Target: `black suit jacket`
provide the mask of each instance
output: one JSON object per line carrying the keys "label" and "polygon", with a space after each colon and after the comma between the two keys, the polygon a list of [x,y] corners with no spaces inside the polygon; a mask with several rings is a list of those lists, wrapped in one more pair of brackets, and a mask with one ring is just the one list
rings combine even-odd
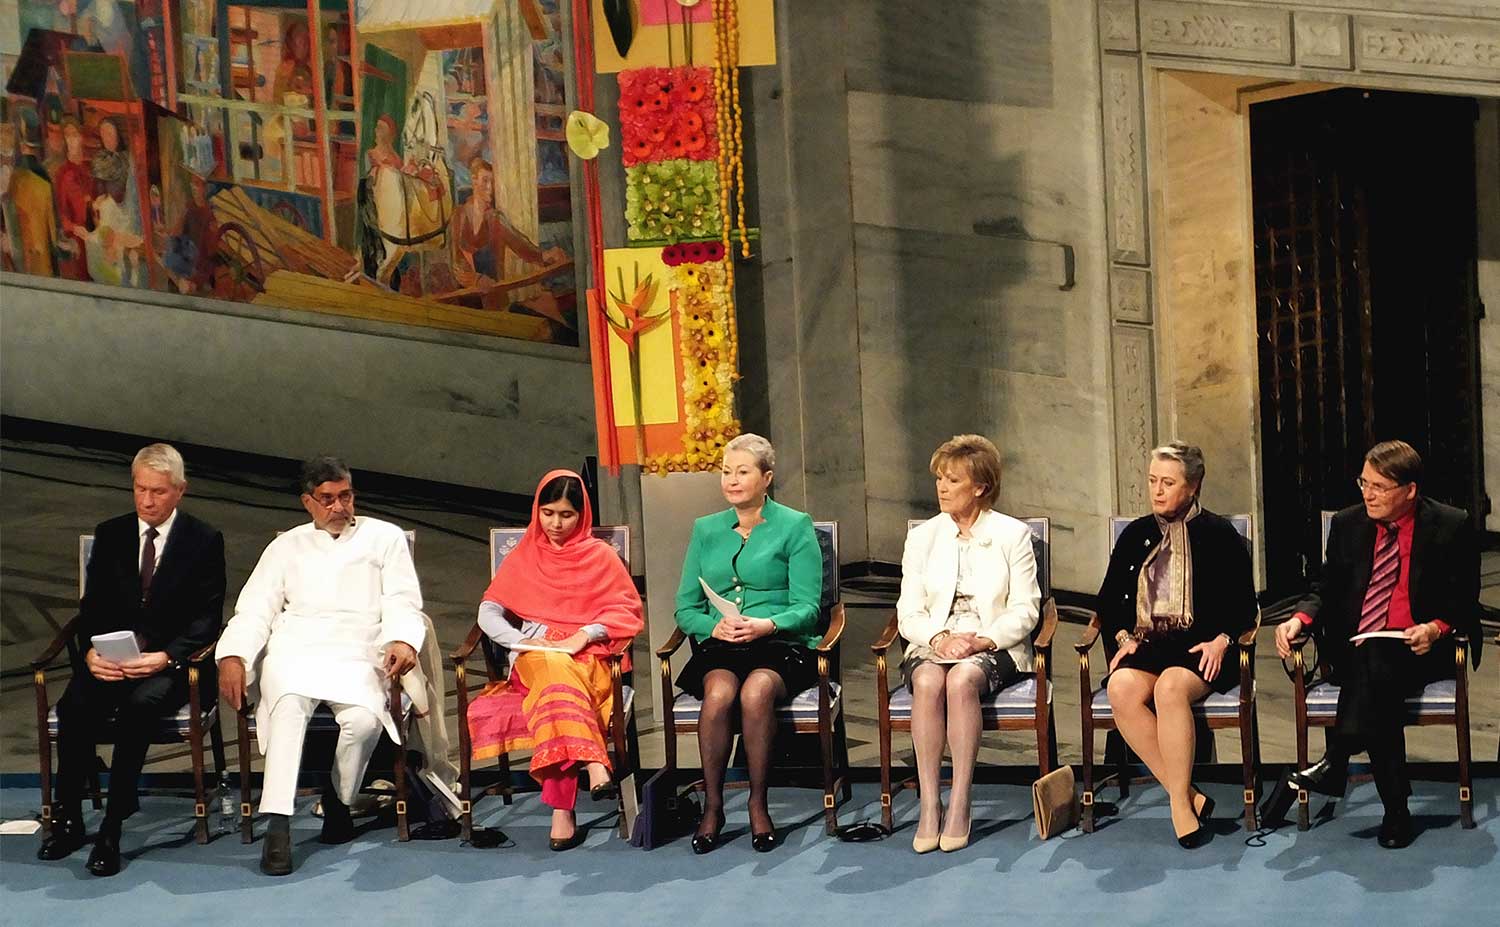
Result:
{"label": "black suit jacket", "polygon": [[[1188,538],[1192,553],[1194,624],[1185,632],[1192,643],[1202,643],[1225,633],[1232,642],[1254,626],[1258,608],[1255,591],[1251,557],[1245,540],[1228,520],[1205,509],[1188,523]],[[1113,639],[1120,630],[1134,631],[1139,571],[1149,553],[1162,541],[1162,534],[1154,516],[1147,515],[1128,524],[1112,550],[1107,572],[1097,598],[1098,611],[1108,648],[1114,646]]]}
{"label": "black suit jacket", "polygon": [[[1479,626],[1479,574],[1478,549],[1467,512],[1420,496],[1415,511],[1409,571],[1409,595],[1413,620],[1418,623],[1441,619],[1469,639],[1474,665],[1478,667],[1482,638]],[[1331,521],[1322,579],[1315,584],[1314,591],[1299,603],[1298,610],[1312,617],[1323,655],[1337,668],[1351,647],[1347,640],[1356,632],[1372,569],[1377,525],[1366,514],[1362,503],[1337,512]]]}
{"label": "black suit jacket", "polygon": [[181,664],[193,653],[216,640],[221,627],[226,582],[223,536],[217,529],[179,509],[153,574],[149,604],[141,604],[138,521],[134,512],[99,523],[86,572],[85,592],[80,607],[78,659],[89,649],[92,635],[130,629],[142,638],[142,651],[162,651]]}

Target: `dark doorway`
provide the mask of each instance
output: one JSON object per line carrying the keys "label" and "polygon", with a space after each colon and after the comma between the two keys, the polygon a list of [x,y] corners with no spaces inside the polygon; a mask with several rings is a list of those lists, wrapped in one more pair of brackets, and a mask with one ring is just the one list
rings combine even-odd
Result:
{"label": "dark doorway", "polygon": [[1296,593],[1320,567],[1320,511],[1352,505],[1359,497],[1353,483],[1369,445],[1391,437],[1409,441],[1424,455],[1424,493],[1468,510],[1480,526],[1488,504],[1482,486],[1477,324],[1482,311],[1477,296],[1475,173],[1475,103],[1472,99],[1349,89],[1306,95],[1253,105],[1250,113],[1267,583],[1272,593]]}

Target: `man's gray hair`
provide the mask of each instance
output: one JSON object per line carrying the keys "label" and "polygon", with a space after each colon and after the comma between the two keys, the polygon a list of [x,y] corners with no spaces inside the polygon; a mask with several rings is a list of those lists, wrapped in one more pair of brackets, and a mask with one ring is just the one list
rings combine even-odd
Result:
{"label": "man's gray hair", "polygon": [[1173,441],[1165,445],[1152,449],[1152,459],[1177,462],[1183,465],[1186,482],[1201,487],[1206,470],[1201,448],[1178,441]]}
{"label": "man's gray hair", "polygon": [[773,471],[775,467],[775,451],[773,445],[764,437],[751,433],[745,433],[734,438],[726,444],[724,450],[726,454],[731,451],[742,451],[750,454],[755,458],[757,467],[763,472]]}
{"label": "man's gray hair", "polygon": [[185,484],[185,468],[183,458],[175,448],[165,443],[155,443],[142,448],[135,456],[132,463],[132,472],[138,468],[142,468],[168,474],[174,487],[179,487]]}
{"label": "man's gray hair", "polygon": [[341,458],[330,455],[322,455],[306,460],[302,466],[300,482],[302,494],[312,495],[316,488],[324,482],[338,482],[352,479],[351,471]]}

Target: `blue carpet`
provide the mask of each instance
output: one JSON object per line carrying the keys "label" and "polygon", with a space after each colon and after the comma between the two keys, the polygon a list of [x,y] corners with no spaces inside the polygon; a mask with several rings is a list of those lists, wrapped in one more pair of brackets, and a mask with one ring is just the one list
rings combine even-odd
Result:
{"label": "blue carpet", "polygon": [[[371,829],[350,845],[326,848],[317,843],[317,820],[304,812],[293,828],[298,868],[289,878],[269,879],[256,870],[261,843],[242,845],[235,833],[198,847],[189,836],[191,800],[153,796],[125,831],[125,870],[115,878],[97,879],[84,873],[85,848],[66,861],[45,864],[33,858],[38,837],[0,836],[0,923],[32,925],[66,916],[69,922],[132,925],[445,923],[456,917],[507,923],[805,924],[856,914],[905,924],[987,922],[1108,925],[1189,922],[1342,924],[1373,914],[1378,923],[1452,924],[1475,920],[1499,877],[1497,780],[1481,780],[1476,787],[1477,830],[1463,831],[1457,825],[1455,789],[1451,784],[1419,783],[1411,806],[1422,832],[1413,847],[1396,852],[1379,849],[1373,837],[1381,812],[1371,785],[1358,785],[1331,818],[1300,835],[1293,827],[1253,838],[1224,816],[1208,845],[1191,853],[1176,847],[1161,790],[1141,786],[1093,836],[1074,831],[1043,844],[1034,834],[1026,788],[990,785],[977,791],[975,843],[961,853],[915,856],[909,849],[915,810],[911,792],[897,798],[898,832],[883,842],[845,845],[823,835],[816,792],[774,789],[772,813],[787,828],[785,846],[766,856],[750,850],[742,792],[731,798],[727,845],[705,857],[693,857],[685,839],[647,854],[616,839],[605,806],[583,803],[581,821],[594,826],[585,847],[559,855],[546,850],[547,811],[532,794],[506,809],[494,798],[480,805],[481,824],[503,827],[514,843],[499,849],[462,848],[457,841],[395,843],[393,829]],[[0,815],[10,818],[35,814],[35,791],[0,790]],[[841,816],[845,822],[879,815],[874,787],[861,785]],[[1210,784],[1222,817],[1238,806],[1238,788]]]}

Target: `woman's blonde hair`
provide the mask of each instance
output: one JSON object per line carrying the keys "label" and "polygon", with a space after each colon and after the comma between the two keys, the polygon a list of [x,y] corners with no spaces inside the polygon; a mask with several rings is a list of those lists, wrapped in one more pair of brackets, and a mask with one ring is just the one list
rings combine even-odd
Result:
{"label": "woman's blonde hair", "polygon": [[972,481],[986,488],[979,500],[982,507],[992,509],[998,498],[1002,468],[1000,452],[995,444],[983,436],[974,434],[956,435],[938,447],[931,457],[929,468],[932,474],[937,476],[947,471],[958,469],[966,473]]}

